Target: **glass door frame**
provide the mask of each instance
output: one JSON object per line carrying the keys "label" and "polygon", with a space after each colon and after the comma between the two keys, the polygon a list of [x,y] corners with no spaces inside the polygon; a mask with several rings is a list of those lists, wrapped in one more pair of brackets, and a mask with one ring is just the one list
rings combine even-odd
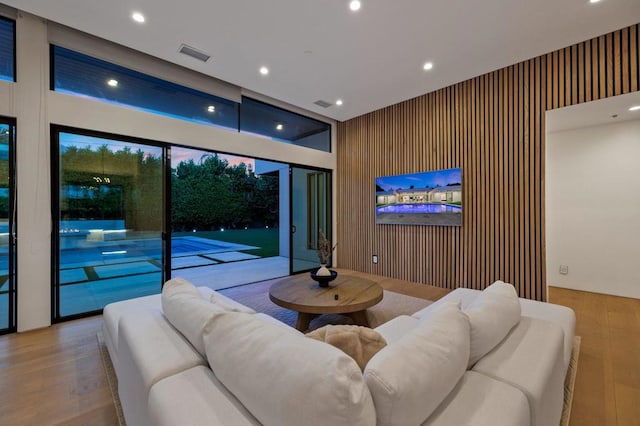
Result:
{"label": "glass door frame", "polygon": [[9,293],[8,302],[8,327],[0,330],[0,334],[11,333],[17,331],[17,240],[16,236],[17,216],[17,207],[16,192],[17,188],[16,169],[16,137],[17,139],[16,119],[2,116],[0,116],[0,124],[4,124],[10,126],[9,143],[9,215],[8,219],[9,225],[8,259],[9,263],[8,268],[8,289]]}
{"label": "glass door frame", "polygon": [[102,314],[102,309],[64,316],[60,315],[60,213],[60,133],[68,133],[117,141],[151,146],[162,148],[162,197],[161,204],[163,209],[161,231],[161,241],[163,265],[161,272],[161,279],[158,293],[170,275],[171,266],[170,251],[170,240],[167,236],[170,217],[170,209],[171,195],[168,191],[170,176],[170,154],[170,144],[146,139],[55,124],[50,124],[51,178],[51,216],[52,220],[51,247],[51,324]]}
{"label": "glass door frame", "polygon": [[327,188],[327,230],[326,235],[333,248],[333,171],[329,169],[289,163],[289,220],[290,224],[289,237],[289,274],[292,275],[308,272],[318,268],[314,267],[306,269],[294,270],[294,235],[297,231],[294,224],[294,211],[293,178],[293,170],[297,169],[321,172],[327,174],[327,179],[328,183]]}

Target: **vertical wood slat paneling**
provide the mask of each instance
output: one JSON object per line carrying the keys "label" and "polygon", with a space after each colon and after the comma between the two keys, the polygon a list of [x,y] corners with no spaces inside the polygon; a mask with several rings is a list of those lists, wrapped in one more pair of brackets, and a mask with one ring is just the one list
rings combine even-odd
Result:
{"label": "vertical wood slat paneling", "polygon": [[[640,88],[640,27],[636,25],[577,44],[338,124],[337,221],[339,247],[338,263],[341,267],[449,288],[465,287],[481,289],[498,279],[513,283],[521,296],[544,301],[546,297],[545,227],[545,111],[552,109],[635,91]],[[463,172],[463,227],[430,227],[375,224],[374,177],[462,166]],[[371,254],[379,255],[379,265],[371,264]]]}

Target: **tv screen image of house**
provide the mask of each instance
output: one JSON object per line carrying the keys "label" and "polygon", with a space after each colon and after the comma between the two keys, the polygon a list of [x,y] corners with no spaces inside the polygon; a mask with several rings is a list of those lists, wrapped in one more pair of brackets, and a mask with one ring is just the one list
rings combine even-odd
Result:
{"label": "tv screen image of house", "polygon": [[379,177],[375,179],[376,190],[375,199],[375,224],[400,224],[446,226],[462,226],[462,168],[455,168],[392,176]]}

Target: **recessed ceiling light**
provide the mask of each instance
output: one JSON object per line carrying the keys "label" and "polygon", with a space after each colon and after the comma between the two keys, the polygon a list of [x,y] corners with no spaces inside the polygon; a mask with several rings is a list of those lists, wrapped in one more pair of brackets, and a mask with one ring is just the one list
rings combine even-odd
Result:
{"label": "recessed ceiling light", "polygon": [[597,3],[601,1],[602,0],[590,0],[590,3],[594,4],[592,3]]}
{"label": "recessed ceiling light", "polygon": [[423,65],[423,69],[427,71],[432,69],[433,67],[433,63],[431,62],[427,62]]}
{"label": "recessed ceiling light", "polygon": [[361,2],[358,0],[354,0],[350,2],[349,6],[352,12],[353,11],[358,11],[361,7]]}
{"label": "recessed ceiling light", "polygon": [[107,84],[112,87],[117,87],[118,85],[118,81],[114,79],[111,79],[107,81]]}
{"label": "recessed ceiling light", "polygon": [[145,18],[143,14],[139,12],[133,12],[131,16],[133,20],[139,23],[143,23],[145,22]]}
{"label": "recessed ceiling light", "polygon": [[336,102],[336,105],[339,106],[343,105],[343,101],[340,99],[339,98]]}
{"label": "recessed ceiling light", "polygon": [[207,111],[210,112],[215,112],[215,106],[211,105],[207,107]]}
{"label": "recessed ceiling light", "polygon": [[279,123],[276,125],[276,129],[279,130],[283,130],[283,125]]}
{"label": "recessed ceiling light", "polygon": [[640,110],[640,105],[636,105],[631,107],[630,106],[629,111],[636,111]]}
{"label": "recessed ceiling light", "polygon": [[266,66],[262,66],[259,70],[259,72],[263,75],[267,75],[269,74],[269,70]]}

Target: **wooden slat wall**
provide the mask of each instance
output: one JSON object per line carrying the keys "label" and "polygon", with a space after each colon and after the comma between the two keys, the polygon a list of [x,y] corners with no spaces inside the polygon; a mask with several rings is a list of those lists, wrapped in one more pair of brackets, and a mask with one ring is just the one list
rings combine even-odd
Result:
{"label": "wooden slat wall", "polygon": [[[467,287],[481,289],[498,279],[514,283],[521,297],[542,300],[546,299],[544,189],[545,163],[545,111],[551,109],[636,91],[640,85],[639,55],[640,27],[636,25],[571,46],[341,123],[338,127],[338,257],[340,267],[448,288]],[[437,227],[394,225],[374,225],[374,177],[455,167],[463,167],[463,227]],[[379,263],[373,266],[371,258],[373,254],[379,255]]]}

